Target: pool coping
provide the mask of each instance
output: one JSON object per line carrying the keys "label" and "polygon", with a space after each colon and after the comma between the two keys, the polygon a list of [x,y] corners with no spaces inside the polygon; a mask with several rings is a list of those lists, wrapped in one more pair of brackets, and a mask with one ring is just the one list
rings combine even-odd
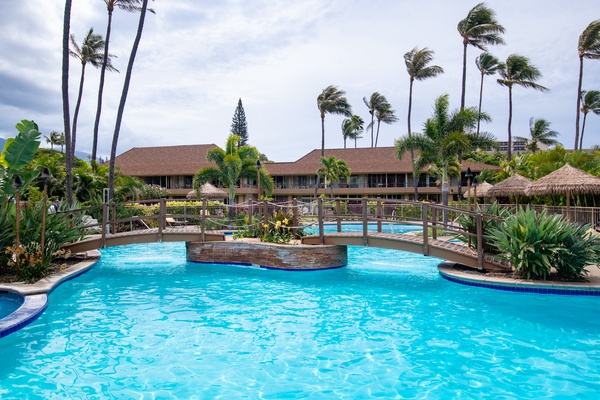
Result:
{"label": "pool coping", "polygon": [[0,319],[0,338],[8,335],[22,328],[35,320],[41,315],[48,305],[48,294],[64,282],[74,278],[86,272],[94,266],[100,260],[100,252],[96,250],[86,252],[86,259],[76,264],[69,266],[65,270],[48,276],[32,284],[28,284],[23,282],[7,283],[0,283],[0,292],[8,292],[18,294],[24,297],[24,301],[18,309],[4,318]]}
{"label": "pool coping", "polygon": [[[588,276],[588,281],[584,282],[566,282],[530,280],[518,278],[493,276],[488,276],[462,270],[456,268],[457,264],[449,262],[444,262],[438,265],[439,274],[444,278],[452,282],[471,286],[515,292],[563,295],[588,296],[600,296],[600,273],[597,271],[590,272]],[[596,270],[599,268],[593,266]]]}

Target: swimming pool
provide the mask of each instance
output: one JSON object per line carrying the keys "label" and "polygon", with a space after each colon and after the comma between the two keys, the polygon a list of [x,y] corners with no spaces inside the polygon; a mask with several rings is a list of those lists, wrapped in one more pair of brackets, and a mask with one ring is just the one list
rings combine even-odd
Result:
{"label": "swimming pool", "polygon": [[94,269],[58,287],[50,296],[49,306],[41,317],[28,326],[0,340],[0,398],[48,398],[52,397],[101,398],[337,398],[391,397],[464,398],[492,397],[519,398],[562,397],[595,398],[600,389],[600,300],[594,297],[545,295],[504,292],[455,284],[440,277],[437,270],[438,259],[386,249],[349,248],[349,265],[345,268],[312,272],[290,272],[238,266],[186,263],[183,243],[168,243],[117,247],[103,250],[103,257]]}
{"label": "swimming pool", "polygon": [[1,319],[12,313],[18,309],[22,305],[24,300],[23,297],[17,294],[6,292],[0,292],[0,319]]}

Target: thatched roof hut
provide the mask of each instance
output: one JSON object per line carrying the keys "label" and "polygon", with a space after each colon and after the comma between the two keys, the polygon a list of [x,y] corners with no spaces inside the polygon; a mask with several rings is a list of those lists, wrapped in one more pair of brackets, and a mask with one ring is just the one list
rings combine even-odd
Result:
{"label": "thatched roof hut", "polygon": [[493,197],[505,197],[514,196],[525,195],[526,188],[530,185],[532,181],[516,173],[512,176],[498,183],[488,190],[488,196]]}
{"label": "thatched roof hut", "polygon": [[[220,189],[209,183],[205,183],[201,189],[201,197],[208,199],[223,199],[228,197],[228,193]],[[189,199],[197,199],[196,192],[193,190],[188,193],[186,197]]]}
{"label": "thatched roof hut", "polygon": [[[477,186],[476,193],[477,197],[490,197],[489,192],[489,190],[494,186],[489,183],[485,182],[483,182]],[[475,191],[473,186],[471,186],[471,188],[465,192],[465,197],[471,197],[475,195]]]}

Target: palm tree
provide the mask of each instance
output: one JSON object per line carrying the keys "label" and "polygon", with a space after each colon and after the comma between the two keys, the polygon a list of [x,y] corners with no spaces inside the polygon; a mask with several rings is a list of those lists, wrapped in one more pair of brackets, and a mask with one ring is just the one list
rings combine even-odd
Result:
{"label": "palm tree", "polygon": [[146,13],[148,0],[143,0],[136,36],[131,52],[125,77],[124,82],[123,89],[118,109],[117,115],[111,148],[110,166],[108,183],[109,191],[109,199],[112,200],[114,196],[114,177],[115,161],[121,124],[130,83],[136,54],[141,40]]}
{"label": "palm tree", "polygon": [[[85,68],[88,63],[97,68],[102,65],[102,61],[105,57],[102,51],[105,45],[101,35],[95,35],[92,28],[90,28],[80,47],[77,43],[73,34],[70,35],[71,46],[70,55],[80,61],[82,66],[81,73],[78,96],[73,118],[71,140],[71,151],[74,155],[76,144],[76,137],[77,121],[82,98],[85,75]],[[109,54],[106,68],[113,72],[117,70],[112,66]]]}
{"label": "palm tree", "polygon": [[527,149],[533,153],[535,153],[540,150],[538,143],[541,143],[548,146],[561,144],[555,139],[559,134],[559,133],[550,129],[550,122],[544,119],[536,119],[532,117],[529,122],[531,140],[523,137],[517,137],[518,140],[529,141]]}
{"label": "palm tree", "polygon": [[371,132],[371,147],[374,147],[374,127],[375,113],[378,108],[380,108],[382,103],[388,103],[384,96],[377,92],[374,92],[367,101],[367,97],[363,97],[363,101],[367,107],[371,116],[371,122],[367,127]]}
{"label": "palm tree", "polygon": [[73,156],[70,148],[71,142],[70,112],[68,86],[69,76],[69,47],[70,25],[71,10],[72,0],[65,0],[65,6],[63,22],[62,59],[62,87],[63,113],[64,131],[65,135],[66,153],[65,172],[66,170],[65,194],[68,206],[72,205],[72,178]]}
{"label": "palm tree", "polygon": [[419,171],[429,164],[439,164],[441,168],[442,205],[448,205],[448,197],[449,187],[448,170],[451,160],[456,157],[459,152],[468,150],[472,147],[472,143],[465,131],[472,131],[476,125],[478,114],[474,107],[449,113],[449,96],[446,94],[436,98],[433,115],[426,121],[423,133],[419,134],[407,135],[396,142],[396,158],[401,159],[407,150],[419,150],[419,155],[415,159],[413,165],[414,175],[418,175]]}
{"label": "palm tree", "polygon": [[594,90],[588,91],[581,91],[581,103],[582,101],[581,112],[584,114],[580,138],[579,149],[582,149],[583,138],[586,120],[587,114],[591,112],[597,115],[600,115],[600,91]]}
{"label": "palm tree", "polygon": [[[91,159],[96,161],[98,135],[99,125],[102,107],[102,102],[105,74],[106,70],[109,64],[108,56],[109,54],[109,44],[111,32],[112,20],[112,15],[115,7],[128,12],[141,11],[140,0],[104,0],[107,7],[108,16],[107,29],[105,37],[104,58],[102,64],[98,94],[98,102],[93,134],[93,139]],[[155,12],[151,9],[148,9],[149,12]]]}
{"label": "palm tree", "polygon": [[334,156],[330,156],[328,157],[321,157],[321,165],[317,172],[319,176],[324,176],[325,183],[327,187],[327,182],[329,182],[330,192],[330,197],[333,197],[333,183],[338,182],[344,177],[347,181],[351,173],[350,169],[346,161],[341,159],[338,159]]}
{"label": "palm tree", "polygon": [[225,150],[217,147],[212,149],[207,152],[207,161],[216,163],[216,167],[205,167],[199,170],[194,176],[193,186],[199,198],[201,197],[200,191],[202,186],[206,183],[220,181],[228,188],[230,213],[229,211],[229,223],[231,226],[233,215],[230,208],[233,207],[235,196],[235,186],[240,178],[255,179],[260,172],[261,184],[267,194],[271,193],[273,186],[272,180],[265,168],[257,170],[256,163],[259,158],[259,152],[255,147],[245,145],[239,146],[241,139],[238,135],[231,134],[227,139]]}
{"label": "palm tree", "polygon": [[[482,52],[476,59],[476,63],[477,67],[481,74],[481,78],[479,98],[479,103],[478,110],[481,114],[484,77],[486,75],[494,75],[501,65],[500,61],[496,57],[491,54],[487,52]],[[480,121],[478,118],[477,127],[477,135],[480,131]]]}
{"label": "palm tree", "polygon": [[583,65],[583,58],[594,59],[600,59],[600,20],[595,20],[589,24],[579,37],[578,46],[578,53],[580,62],[579,65],[579,73],[577,99],[576,127],[575,142],[574,149],[577,150],[580,141],[579,134],[579,128],[580,112],[582,93]]}
{"label": "palm tree", "polygon": [[512,123],[512,89],[514,85],[522,86],[526,88],[532,88],[544,92],[550,91],[549,89],[534,82],[541,77],[541,72],[535,66],[531,65],[528,58],[516,54],[508,55],[506,62],[498,70],[501,78],[496,81],[502,86],[508,87],[509,93],[509,107],[508,130],[508,160],[512,159],[512,133],[511,129]]}
{"label": "palm tree", "polygon": [[466,18],[462,20],[458,23],[457,29],[463,40],[463,65],[462,80],[461,109],[465,108],[466,75],[467,61],[467,47],[471,45],[483,51],[487,51],[486,45],[491,45],[504,44],[504,40],[501,38],[500,34],[504,33],[504,27],[497,22],[495,18],[495,12],[483,3],[479,3],[469,11]]}
{"label": "palm tree", "polygon": [[[408,136],[412,136],[411,123],[412,97],[414,80],[423,80],[434,77],[444,72],[442,67],[436,65],[430,66],[429,65],[433,60],[434,51],[427,48],[419,49],[416,47],[404,54],[405,63],[410,80],[409,93],[408,118]],[[418,181],[418,174],[413,177],[415,201],[418,197],[418,193],[417,189]],[[411,149],[411,163],[414,163],[414,151]]]}
{"label": "palm tree", "polygon": [[61,132],[58,139],[55,143],[56,145],[60,145],[61,147],[61,152],[63,152],[63,145],[64,147],[66,143],[65,134],[62,132]]}
{"label": "palm tree", "polygon": [[346,148],[346,142],[347,138],[355,140],[355,148],[356,146],[356,139],[360,138],[360,134],[364,129],[364,122],[362,118],[358,115],[354,115],[350,118],[347,118],[342,121],[342,133],[344,141],[344,148]]}
{"label": "palm tree", "polygon": [[[352,112],[351,108],[345,96],[345,91],[338,89],[335,85],[330,85],[323,90],[321,94],[317,98],[317,105],[321,116],[322,134],[321,153],[321,157],[324,157],[325,139],[325,128],[324,123],[326,114],[338,114],[347,117],[352,117]],[[320,175],[317,175],[317,183],[315,187],[315,198],[320,184]]]}
{"label": "palm tree", "polygon": [[377,131],[375,139],[375,147],[377,147],[379,133],[380,127],[380,123],[383,122],[387,124],[391,124],[399,120],[395,115],[395,111],[391,107],[391,106],[383,96],[382,96],[385,101],[378,105],[375,111],[375,116],[377,120]]}
{"label": "palm tree", "polygon": [[49,135],[49,136],[44,135],[44,136],[46,139],[46,143],[49,143],[51,146],[51,150],[53,150],[54,145],[58,145],[60,143],[58,143],[60,139],[60,135],[59,133],[55,131],[51,131]]}

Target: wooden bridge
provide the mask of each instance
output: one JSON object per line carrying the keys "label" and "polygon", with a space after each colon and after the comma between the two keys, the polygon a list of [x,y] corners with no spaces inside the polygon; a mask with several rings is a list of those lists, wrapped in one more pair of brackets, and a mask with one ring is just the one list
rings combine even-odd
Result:
{"label": "wooden bridge", "polygon": [[[241,213],[249,216],[248,224],[269,224],[268,215],[282,206],[286,213],[292,216],[292,225],[298,228],[301,220],[318,227],[318,234],[303,237],[300,242],[305,245],[353,245],[397,249],[436,257],[478,269],[503,270],[510,268],[506,261],[484,251],[485,236],[484,231],[485,222],[497,218],[486,214],[431,203],[397,200],[364,198],[352,204],[346,199],[319,199],[309,203],[296,202],[281,204],[262,202],[246,203],[229,208],[229,212],[236,215],[231,220],[236,220]],[[199,242],[226,241],[224,231],[231,222],[221,216],[223,205],[214,205],[204,200],[195,206],[173,206],[165,199],[132,203],[105,204],[76,211],[98,215],[101,219],[87,219],[86,228],[88,232],[82,240],[63,246],[72,252],[79,252],[106,247],[138,243],[167,242]],[[399,223],[413,225],[419,233],[383,233],[383,225]],[[363,224],[361,233],[344,231],[347,222]],[[438,233],[460,235],[469,242],[450,242],[448,236],[438,238]],[[142,206],[155,211],[149,215],[140,215],[127,216]],[[455,222],[460,217],[470,219],[472,228],[467,230]],[[337,232],[325,232],[325,225],[334,223],[337,227]],[[118,219],[119,214],[126,215]]]}

